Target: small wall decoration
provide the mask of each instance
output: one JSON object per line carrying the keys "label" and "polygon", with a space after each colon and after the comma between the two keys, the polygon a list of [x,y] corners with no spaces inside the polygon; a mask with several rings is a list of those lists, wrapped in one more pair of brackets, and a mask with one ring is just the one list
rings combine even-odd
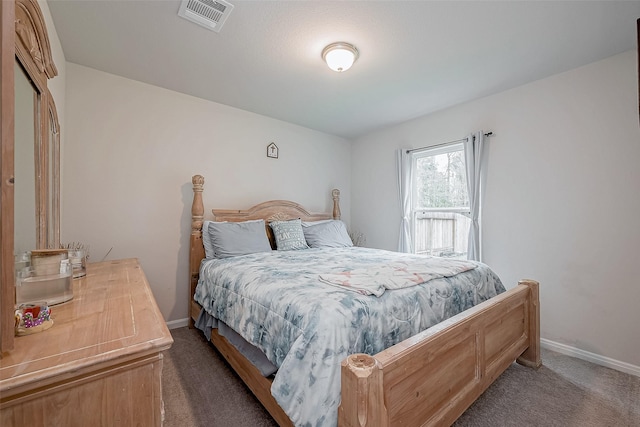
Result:
{"label": "small wall decoration", "polygon": [[278,148],[275,143],[271,142],[267,147],[267,157],[274,158],[278,159]]}

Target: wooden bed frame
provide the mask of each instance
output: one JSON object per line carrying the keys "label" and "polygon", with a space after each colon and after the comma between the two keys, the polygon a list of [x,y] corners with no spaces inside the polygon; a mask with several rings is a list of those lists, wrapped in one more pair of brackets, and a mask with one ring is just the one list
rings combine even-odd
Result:
{"label": "wooden bed frame", "polygon": [[[349,426],[387,427],[391,426],[450,425],[475,401],[506,368],[515,361],[529,367],[536,368],[541,367],[539,325],[539,283],[532,280],[522,280],[514,288],[432,327],[375,355],[357,354],[348,356],[342,363],[341,390],[341,404],[338,411],[338,426]],[[272,396],[270,390],[272,380],[265,377],[223,337],[214,329],[211,334],[211,341],[273,417],[280,426],[292,426],[291,421]],[[333,190],[333,214],[312,214],[294,202],[279,200],[262,203],[247,210],[212,210],[214,221],[242,221],[254,219],[276,220],[300,218],[304,221],[340,218],[339,191]],[[204,255],[202,236],[204,209],[202,198],[204,179],[200,174],[192,177],[194,195],[192,207],[192,224],[190,248],[190,328],[198,317],[201,307],[193,299],[199,275],[199,267]],[[270,228],[266,227],[273,249],[275,244]]]}

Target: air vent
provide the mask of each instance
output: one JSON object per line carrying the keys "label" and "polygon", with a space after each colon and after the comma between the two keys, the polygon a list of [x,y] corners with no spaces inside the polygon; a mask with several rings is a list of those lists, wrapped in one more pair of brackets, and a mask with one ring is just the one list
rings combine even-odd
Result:
{"label": "air vent", "polygon": [[219,32],[224,23],[233,9],[234,6],[222,0],[182,0],[178,15],[186,19],[202,26],[212,31]]}

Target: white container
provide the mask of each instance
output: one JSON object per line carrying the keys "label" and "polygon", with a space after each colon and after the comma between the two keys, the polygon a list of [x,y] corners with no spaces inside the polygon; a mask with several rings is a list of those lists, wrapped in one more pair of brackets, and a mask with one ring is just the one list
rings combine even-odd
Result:
{"label": "white container", "polygon": [[[16,301],[17,305],[29,303],[44,302],[48,305],[52,305],[65,302],[73,298],[72,277],[72,268],[67,260],[62,260],[59,265],[58,272],[47,274],[40,274],[41,269],[32,266],[23,269],[16,272]],[[47,271],[51,270],[49,265]]]}

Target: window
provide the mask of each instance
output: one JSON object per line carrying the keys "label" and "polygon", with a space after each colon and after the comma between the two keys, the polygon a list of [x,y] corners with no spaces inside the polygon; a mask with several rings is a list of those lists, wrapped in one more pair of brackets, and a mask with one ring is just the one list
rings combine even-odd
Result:
{"label": "window", "polygon": [[470,216],[469,200],[466,175],[464,144],[452,144],[413,153],[412,205],[412,224],[414,253],[453,258],[467,258]]}

